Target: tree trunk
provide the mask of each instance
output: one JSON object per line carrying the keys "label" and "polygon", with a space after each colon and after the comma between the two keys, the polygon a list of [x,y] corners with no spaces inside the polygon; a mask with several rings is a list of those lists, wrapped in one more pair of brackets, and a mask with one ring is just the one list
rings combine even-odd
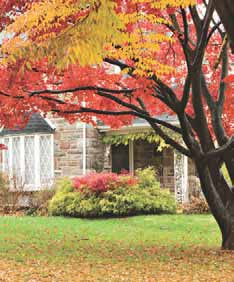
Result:
{"label": "tree trunk", "polygon": [[222,249],[229,250],[234,250],[234,216],[233,216],[229,218],[229,222],[224,230],[220,230],[222,231]]}
{"label": "tree trunk", "polygon": [[224,158],[226,166],[227,169],[232,182],[232,185],[234,185],[234,150],[233,148],[230,152],[230,154],[228,151],[228,155]]}
{"label": "tree trunk", "polygon": [[210,165],[208,168],[208,165],[204,166],[199,162],[195,162],[201,184],[201,188],[213,215],[219,226],[222,236],[222,249],[230,250],[234,250],[234,193],[232,193],[222,175],[217,167]]}

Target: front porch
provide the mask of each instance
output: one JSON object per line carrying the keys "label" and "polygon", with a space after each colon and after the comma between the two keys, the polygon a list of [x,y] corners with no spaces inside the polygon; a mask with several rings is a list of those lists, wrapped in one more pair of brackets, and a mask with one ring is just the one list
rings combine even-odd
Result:
{"label": "front porch", "polygon": [[[137,169],[150,166],[155,167],[156,175],[161,184],[161,188],[168,188],[173,193],[175,193],[175,197],[178,202],[183,203],[189,201],[189,177],[196,174],[191,160],[175,151],[170,147],[166,147],[161,151],[157,151],[157,144],[148,142],[147,140],[129,140],[128,144],[106,144],[105,149],[105,158],[104,169],[112,172],[119,173],[124,170],[128,171],[133,175]],[[111,132],[107,132],[108,135],[115,134],[119,136],[121,134],[126,134],[130,131],[117,131]]]}

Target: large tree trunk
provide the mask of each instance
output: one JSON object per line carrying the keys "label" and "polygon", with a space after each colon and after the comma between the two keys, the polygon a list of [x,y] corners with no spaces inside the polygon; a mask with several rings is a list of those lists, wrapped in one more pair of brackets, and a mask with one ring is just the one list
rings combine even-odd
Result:
{"label": "large tree trunk", "polygon": [[200,162],[196,162],[196,165],[201,184],[201,187],[210,208],[212,213],[218,224],[221,231],[222,237],[222,248],[229,250],[234,250],[234,193],[232,193],[222,175],[217,167],[213,166],[203,166]]}
{"label": "large tree trunk", "polygon": [[228,250],[234,250],[234,217],[230,217],[229,221],[229,225],[228,223],[221,231],[222,233],[222,248]]}

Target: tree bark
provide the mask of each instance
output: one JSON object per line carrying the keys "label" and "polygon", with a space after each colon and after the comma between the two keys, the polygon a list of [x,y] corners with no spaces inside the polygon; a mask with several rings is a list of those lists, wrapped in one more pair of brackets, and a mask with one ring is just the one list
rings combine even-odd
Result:
{"label": "tree bark", "polygon": [[215,219],[219,226],[222,236],[222,249],[230,250],[234,250],[234,195],[229,188],[225,180],[217,167],[213,166],[206,166],[202,165],[199,161],[195,162],[198,173],[200,180],[203,193],[207,201],[213,215]]}
{"label": "tree bark", "polygon": [[234,250],[234,217],[233,217],[229,219],[229,224],[227,224],[226,229],[225,227],[222,231],[222,249],[227,250]]}

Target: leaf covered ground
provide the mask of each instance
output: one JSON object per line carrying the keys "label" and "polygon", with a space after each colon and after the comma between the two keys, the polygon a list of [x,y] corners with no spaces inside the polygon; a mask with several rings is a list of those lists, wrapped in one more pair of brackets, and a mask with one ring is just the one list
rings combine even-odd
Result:
{"label": "leaf covered ground", "polygon": [[208,215],[204,216],[164,215],[162,216],[142,216],[118,219],[88,220],[64,218],[28,217],[0,217],[0,281],[108,281],[131,281],[135,282],[158,281],[234,281],[234,252],[224,252],[219,250],[220,236],[217,226],[212,217]]}

